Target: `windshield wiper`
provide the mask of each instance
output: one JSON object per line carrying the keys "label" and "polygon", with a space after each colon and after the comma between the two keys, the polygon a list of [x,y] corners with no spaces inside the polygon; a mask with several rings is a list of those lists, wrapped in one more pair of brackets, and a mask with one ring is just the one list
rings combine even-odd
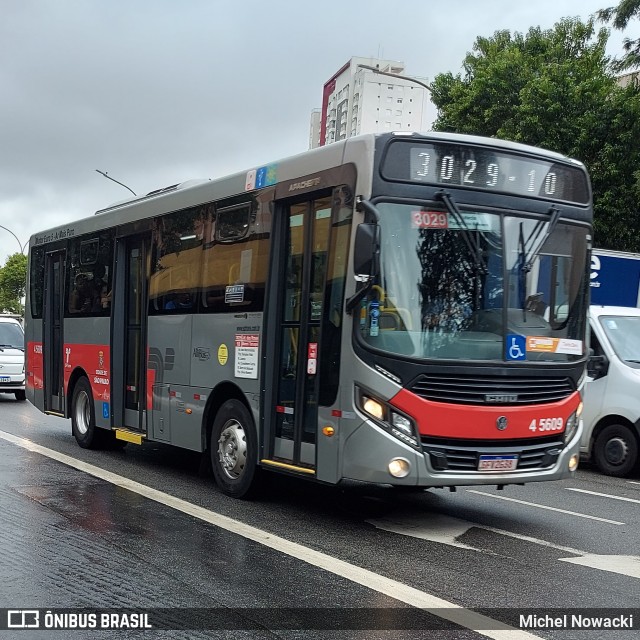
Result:
{"label": "windshield wiper", "polygon": [[[521,267],[526,274],[532,269],[534,261],[538,256],[542,248],[556,227],[561,213],[560,209],[553,204],[549,210],[550,219],[543,237],[538,240],[544,225],[543,221],[539,221],[534,228],[526,242],[522,241],[523,263]],[[525,248],[528,243],[532,246],[528,255]]]}
{"label": "windshield wiper", "polygon": [[435,194],[435,199],[441,200],[444,204],[447,210],[453,217],[459,226],[463,238],[473,258],[476,269],[481,275],[486,275],[488,271],[482,257],[482,252],[479,238],[470,232],[472,231],[466,223],[454,200],[448,192],[442,190]]}

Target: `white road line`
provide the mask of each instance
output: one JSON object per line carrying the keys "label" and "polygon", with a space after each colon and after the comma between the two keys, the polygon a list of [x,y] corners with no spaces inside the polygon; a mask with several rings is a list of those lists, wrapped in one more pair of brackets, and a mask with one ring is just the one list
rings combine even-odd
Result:
{"label": "white road line", "polygon": [[606,497],[606,498],[640,504],[640,500],[618,496],[586,490],[577,488],[573,488],[565,487],[566,490],[578,492],[596,496]]}
{"label": "white road line", "polygon": [[513,502],[533,507],[562,513],[578,517],[590,519],[615,525],[624,525],[625,523],[598,517],[574,512],[562,509],[525,501],[517,499],[480,491],[474,490],[467,490],[467,492],[490,497],[501,500]]}
{"label": "white road line", "polygon": [[640,485],[640,482],[632,481],[626,481],[631,484]]}
{"label": "white road line", "polygon": [[572,554],[577,557],[557,558],[560,561],[640,579],[640,557],[630,556],[591,554],[581,550],[525,535],[440,514],[430,514],[426,516],[422,513],[412,512],[366,521],[382,530],[451,546],[473,550],[482,553],[495,553],[484,548],[473,547],[459,542],[459,538],[473,528],[484,530],[523,541]]}
{"label": "white road line", "polygon": [[290,556],[414,607],[428,609],[430,613],[494,640],[541,640],[539,636],[512,627],[410,586],[341,560],[188,502],[124,477],[6,432],[0,430],[0,438],[18,446],[52,459],[186,514]]}

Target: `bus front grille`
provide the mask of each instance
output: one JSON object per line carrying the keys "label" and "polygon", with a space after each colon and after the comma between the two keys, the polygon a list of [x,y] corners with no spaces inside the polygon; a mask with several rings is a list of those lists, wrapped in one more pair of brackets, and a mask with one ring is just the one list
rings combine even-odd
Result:
{"label": "bus front grille", "polygon": [[540,470],[552,467],[556,462],[564,446],[562,442],[554,438],[545,438],[543,442],[528,444],[532,440],[496,442],[494,446],[489,442],[478,441],[467,446],[455,446],[448,443],[440,444],[437,439],[422,437],[422,450],[428,457],[432,468],[438,472],[473,472],[478,470],[480,455],[517,455],[518,462],[515,471],[532,470]]}
{"label": "bus front grille", "polygon": [[463,404],[502,406],[513,406],[548,403],[562,400],[570,396],[576,390],[569,377],[540,377],[512,375],[508,377],[500,376],[469,376],[450,374],[440,375],[421,375],[410,385],[409,390],[421,397],[430,401]]}

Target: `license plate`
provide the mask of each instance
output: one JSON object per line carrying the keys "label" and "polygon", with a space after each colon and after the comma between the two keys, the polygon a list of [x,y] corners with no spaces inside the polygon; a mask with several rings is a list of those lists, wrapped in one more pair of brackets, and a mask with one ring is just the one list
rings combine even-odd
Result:
{"label": "license plate", "polygon": [[8,376],[0,376],[0,382],[10,382],[11,380],[12,379]]}
{"label": "license plate", "polygon": [[514,454],[515,455],[480,455],[478,467],[478,471],[508,471],[517,469],[518,456]]}

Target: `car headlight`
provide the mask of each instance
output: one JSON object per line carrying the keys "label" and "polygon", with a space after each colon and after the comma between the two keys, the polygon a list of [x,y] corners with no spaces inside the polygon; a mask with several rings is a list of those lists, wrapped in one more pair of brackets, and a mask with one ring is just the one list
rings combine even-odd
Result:
{"label": "car headlight", "polygon": [[566,444],[571,441],[578,427],[581,413],[583,408],[583,404],[581,401],[579,405],[575,412],[571,414],[566,423],[563,441],[565,445]]}
{"label": "car headlight", "polygon": [[421,450],[421,446],[413,420],[385,402],[380,400],[363,390],[357,388],[357,403],[360,409],[371,418],[386,431],[404,443],[409,445],[418,450]]}

